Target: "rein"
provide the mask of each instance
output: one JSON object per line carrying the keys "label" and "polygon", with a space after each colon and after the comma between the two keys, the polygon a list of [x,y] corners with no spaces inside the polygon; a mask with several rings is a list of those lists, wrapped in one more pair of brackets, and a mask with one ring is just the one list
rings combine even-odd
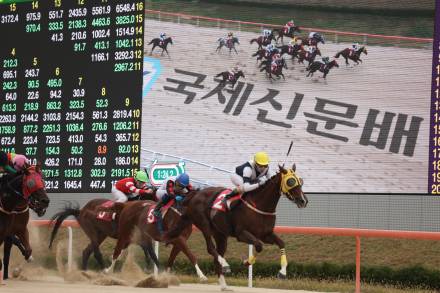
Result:
{"label": "rein", "polygon": [[248,202],[245,200],[241,198],[240,200],[245,204],[245,206],[257,213],[262,215],[271,216],[276,216],[276,215],[275,211],[274,213],[262,211],[253,206]]}

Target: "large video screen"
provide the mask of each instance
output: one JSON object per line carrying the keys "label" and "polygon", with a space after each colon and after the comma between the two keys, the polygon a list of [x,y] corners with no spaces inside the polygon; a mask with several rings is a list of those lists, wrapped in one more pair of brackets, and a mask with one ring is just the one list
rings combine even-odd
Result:
{"label": "large video screen", "polygon": [[2,88],[1,92],[0,127],[0,146],[5,151],[24,154],[34,163],[42,162],[47,190],[51,192],[110,192],[112,180],[131,175],[133,170],[139,168],[142,103],[143,45],[144,1],[77,0],[73,1],[56,0],[51,1],[4,1],[0,6],[0,34],[2,41],[0,48]]}
{"label": "large video screen", "polygon": [[[431,108],[431,85],[438,87],[438,67],[432,61],[438,62],[438,53],[433,52],[434,21],[434,1],[417,2],[401,1],[393,3],[373,1],[348,1],[346,10],[293,8],[257,5],[251,9],[240,0],[238,4],[187,3],[173,9],[172,1],[151,1],[146,13],[146,51],[150,54],[152,46],[147,43],[163,31],[172,38],[173,44],[168,46],[168,54],[155,47],[146,64],[160,68],[156,81],[144,96],[144,107],[148,106],[151,115],[145,116],[143,124],[149,127],[142,132],[152,138],[143,143],[155,151],[187,157],[232,171],[259,151],[266,151],[271,159],[271,168],[277,171],[277,165],[286,162],[286,151],[293,140],[293,149],[286,163],[296,162],[299,174],[305,179],[304,189],[308,192],[333,193],[415,193],[420,194],[437,193],[440,180],[438,160],[440,153],[438,135],[438,89]],[[265,50],[270,44],[278,49],[285,66],[260,63],[266,59]],[[217,175],[202,168],[195,173],[201,178],[212,176],[209,180],[231,186],[229,177],[223,174]],[[235,69],[244,73],[233,86],[228,77]],[[295,32],[290,31],[289,21],[294,23]],[[274,72],[280,68],[281,75]],[[432,77],[434,67],[437,75]],[[437,40],[434,47],[438,51]]]}

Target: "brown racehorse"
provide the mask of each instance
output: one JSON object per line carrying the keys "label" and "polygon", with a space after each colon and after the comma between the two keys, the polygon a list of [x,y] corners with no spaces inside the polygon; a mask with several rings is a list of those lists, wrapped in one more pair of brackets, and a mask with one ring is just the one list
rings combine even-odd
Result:
{"label": "brown racehorse", "polygon": [[317,47],[313,53],[312,53],[303,50],[298,53],[298,63],[300,63],[304,64],[304,60],[308,61],[309,62],[308,66],[309,65],[314,62],[317,55],[321,56],[321,53],[319,49]]}
{"label": "brown racehorse", "polygon": [[[280,166],[279,172],[275,175],[262,186],[255,190],[244,194],[241,199],[232,203],[230,211],[224,213],[213,208],[222,202],[217,196],[225,189],[221,187],[211,187],[204,189],[193,195],[187,197],[183,203],[186,208],[185,212],[178,224],[164,236],[169,241],[180,235],[186,229],[193,224],[202,232],[206,242],[208,252],[213,256],[222,290],[226,290],[227,286],[223,274],[231,271],[228,262],[223,258],[227,248],[227,237],[236,237],[238,241],[254,245],[257,253],[262,251],[263,243],[276,244],[281,250],[281,269],[278,276],[282,278],[286,277],[287,260],[285,252],[285,243],[273,232],[276,220],[276,208],[282,194],[301,208],[307,207],[308,200],[302,190],[303,181],[295,172],[295,165],[290,169],[286,169]],[[244,264],[251,264],[255,263],[255,257],[250,257]],[[212,241],[213,236],[216,246]]]}
{"label": "brown racehorse", "polygon": [[166,52],[169,57],[169,53],[167,49],[168,44],[173,44],[172,38],[170,36],[163,41],[160,40],[160,38],[156,38],[152,39],[148,45],[154,44],[151,50],[150,55],[152,55],[152,53],[155,48],[155,47],[159,47],[162,49],[161,56],[163,55],[164,51]]}
{"label": "brown racehorse", "polygon": [[285,77],[282,72],[283,68],[288,69],[285,61],[282,57],[280,59],[276,61],[277,66],[272,66],[272,62],[273,61],[269,60],[262,61],[261,65],[263,66],[260,70],[260,72],[266,71],[266,75],[270,80],[270,81],[274,80],[273,75],[275,75],[279,80],[282,76],[285,81]]}
{"label": "brown racehorse", "polygon": [[278,37],[277,35],[276,39],[277,44],[278,42],[281,37],[281,42],[284,43],[283,39],[284,37],[288,37],[292,38],[295,37],[295,32],[301,32],[300,28],[299,26],[295,26],[291,28],[290,28],[288,32],[286,32],[286,28],[284,27],[277,29],[273,29],[273,32],[278,34]]}
{"label": "brown racehorse", "polygon": [[231,83],[231,88],[233,88],[240,77],[246,78],[242,70],[237,71],[239,72],[234,73],[233,77],[229,72],[230,71],[225,71],[218,74],[214,77],[222,77],[222,83],[225,84],[228,82]]}
{"label": "brown racehorse", "polygon": [[270,44],[274,38],[273,32],[271,32],[271,34],[267,37],[261,36],[257,37],[259,38],[251,39],[250,44],[253,44],[255,41],[258,45],[258,49],[262,49],[264,45],[265,46],[266,46]]}
{"label": "brown racehorse", "polygon": [[[115,263],[122,251],[128,247],[131,242],[132,235],[136,226],[140,230],[142,243],[152,242],[152,240],[163,241],[163,237],[159,231],[153,214],[153,210],[156,203],[151,201],[138,201],[127,203],[126,207],[122,210],[119,221],[120,233],[117,244],[114,251],[111,266],[106,269],[106,273],[112,271]],[[190,236],[192,232],[192,226],[189,226],[182,230],[180,236],[169,242],[173,247],[168,260],[167,266],[167,270],[170,270],[178,253],[182,250],[194,266],[201,282],[208,280],[198,266],[196,258],[187,245],[187,240]],[[163,225],[165,230],[171,228],[180,220],[181,212],[171,205],[163,214]],[[196,192],[194,191],[186,195],[188,196]]]}
{"label": "brown racehorse", "polygon": [[[41,218],[45,213],[50,201],[46,193],[44,181],[42,177],[41,171],[39,166],[31,166],[20,172],[14,175],[3,176],[0,180],[0,246],[8,237],[17,236],[24,248],[24,255],[26,260],[32,261],[32,250],[29,241],[29,233],[27,227],[29,220],[29,208],[33,209]],[[9,262],[9,251],[4,255],[8,257],[5,264],[5,274],[7,274],[7,268],[6,266]],[[2,267],[2,262],[0,259],[0,280],[3,276]]]}
{"label": "brown racehorse", "polygon": [[362,60],[360,59],[361,53],[364,53],[366,55],[368,54],[367,50],[365,46],[361,46],[355,53],[352,49],[348,48],[345,49],[339,52],[335,55],[335,58],[339,58],[342,55],[345,59],[347,67],[349,65],[348,60],[349,59],[350,59],[355,62],[357,66],[359,64],[359,60],[362,64]]}
{"label": "brown racehorse", "polygon": [[[82,257],[82,264],[81,269],[85,271],[88,265],[88,260],[92,252],[99,265],[103,271],[105,267],[104,262],[99,246],[108,237],[118,240],[119,234],[117,224],[121,212],[125,206],[125,203],[115,203],[111,206],[103,207],[103,204],[111,202],[107,199],[93,199],[86,204],[83,208],[75,207],[70,203],[59,212],[52,217],[52,221],[55,222],[51,235],[49,246],[50,249],[52,245],[60,226],[65,219],[70,216],[74,216],[77,220],[81,228],[90,240],[90,244],[83,250]],[[153,261],[159,268],[157,257],[150,242],[143,243],[138,243],[144,251],[147,264],[149,261],[149,256]],[[153,194],[142,197],[142,199],[156,199]],[[108,218],[97,219],[101,216],[106,216],[107,212]]]}
{"label": "brown racehorse", "polygon": [[323,78],[325,79],[330,70],[334,67],[339,67],[339,66],[336,60],[333,60],[327,64],[317,61],[315,61],[308,66],[306,70],[310,72],[306,75],[308,76],[306,77],[313,76],[314,72],[318,71],[323,72]]}

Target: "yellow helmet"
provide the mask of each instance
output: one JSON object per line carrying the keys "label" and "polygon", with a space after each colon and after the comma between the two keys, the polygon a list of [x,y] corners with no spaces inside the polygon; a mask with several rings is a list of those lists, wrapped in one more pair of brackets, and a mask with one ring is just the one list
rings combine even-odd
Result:
{"label": "yellow helmet", "polygon": [[270,161],[269,157],[266,152],[257,152],[254,157],[254,161],[259,165],[264,166],[268,165]]}

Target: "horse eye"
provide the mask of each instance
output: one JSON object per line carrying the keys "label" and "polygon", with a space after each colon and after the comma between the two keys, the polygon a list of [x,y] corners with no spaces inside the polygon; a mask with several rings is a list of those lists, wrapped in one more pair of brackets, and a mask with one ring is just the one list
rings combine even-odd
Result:
{"label": "horse eye", "polygon": [[294,187],[296,184],[296,180],[293,178],[289,178],[287,181],[287,185],[290,187]]}

